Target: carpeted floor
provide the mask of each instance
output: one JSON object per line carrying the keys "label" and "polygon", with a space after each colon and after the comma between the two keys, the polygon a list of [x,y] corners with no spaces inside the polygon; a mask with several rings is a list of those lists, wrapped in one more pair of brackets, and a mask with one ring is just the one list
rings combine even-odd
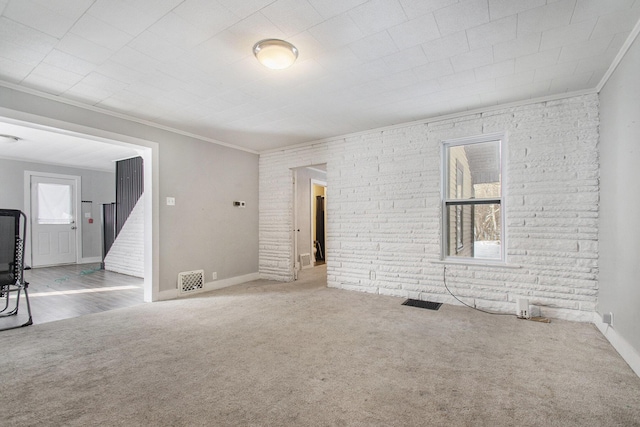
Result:
{"label": "carpeted floor", "polygon": [[559,321],[546,324],[525,321],[507,316],[491,316],[462,307],[443,305],[438,312],[402,305],[400,299],[325,288],[322,278],[323,267],[305,271],[302,279],[294,283],[258,281],[180,300],[149,304],[38,325],[0,333],[0,384],[3,404],[0,420],[2,426],[79,426],[100,425],[133,426],[495,426],[640,426],[640,380],[592,325]]}

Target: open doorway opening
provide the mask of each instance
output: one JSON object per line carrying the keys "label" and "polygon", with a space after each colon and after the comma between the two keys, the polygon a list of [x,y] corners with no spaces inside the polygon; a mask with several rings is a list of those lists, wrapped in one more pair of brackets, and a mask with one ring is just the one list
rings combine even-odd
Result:
{"label": "open doorway opening", "polygon": [[326,190],[327,185],[325,181],[311,179],[311,230],[312,250],[312,259],[314,266],[324,264],[326,261]]}
{"label": "open doorway opening", "polygon": [[[138,303],[157,299],[157,271],[153,231],[157,226],[157,212],[153,212],[153,195],[157,188],[157,144],[133,138],[111,139],[114,135],[95,130],[95,135],[84,133],[86,129],[70,124],[44,119],[43,124],[14,118],[0,117],[0,132],[19,136],[19,141],[0,154],[5,185],[0,195],[0,207],[18,209],[30,216],[25,264],[36,267],[26,273],[32,276],[30,287],[32,302],[50,300],[53,304],[43,303],[41,310],[34,310],[34,323],[55,320],[126,306],[134,300]],[[101,224],[102,203],[115,201],[115,161],[134,156],[142,158],[145,164],[144,172],[145,191],[140,200],[144,210],[140,233],[143,241],[137,251],[144,260],[143,274],[134,277],[99,271],[102,259]],[[48,284],[38,290],[35,282],[46,280]],[[51,306],[60,307],[59,313],[53,313]]]}
{"label": "open doorway opening", "polygon": [[294,186],[293,190],[294,198],[293,221],[294,227],[292,259],[293,277],[297,280],[300,271],[313,268],[325,264],[327,257],[326,243],[327,203],[327,191],[326,164],[315,165],[296,168],[292,170]]}

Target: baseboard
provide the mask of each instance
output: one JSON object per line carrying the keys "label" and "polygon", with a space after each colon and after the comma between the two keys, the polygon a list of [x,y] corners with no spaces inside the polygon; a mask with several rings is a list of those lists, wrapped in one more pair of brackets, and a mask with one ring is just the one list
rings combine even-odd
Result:
{"label": "baseboard", "polygon": [[209,291],[216,290],[243,283],[260,279],[260,276],[258,272],[249,274],[225,279],[223,279],[205,283],[204,287],[204,291]]}
{"label": "baseboard", "polygon": [[178,297],[178,290],[176,289],[171,289],[173,290],[160,291],[157,296],[157,299],[154,301],[163,301],[175,299]]}
{"label": "baseboard", "polygon": [[76,263],[80,264],[99,263],[103,262],[101,257],[90,257],[88,258],[82,258]]}
{"label": "baseboard", "polygon": [[[255,280],[261,279],[258,272],[250,274],[223,279],[205,283],[203,289],[197,293],[216,290]],[[176,299],[183,296],[192,295],[196,293],[180,294],[176,288],[171,290],[161,291],[158,295],[157,301]]]}
{"label": "baseboard", "polygon": [[599,313],[594,312],[593,323],[610,343],[636,374],[640,377],[640,355],[636,349],[632,346],[611,326],[602,322],[602,319]]}

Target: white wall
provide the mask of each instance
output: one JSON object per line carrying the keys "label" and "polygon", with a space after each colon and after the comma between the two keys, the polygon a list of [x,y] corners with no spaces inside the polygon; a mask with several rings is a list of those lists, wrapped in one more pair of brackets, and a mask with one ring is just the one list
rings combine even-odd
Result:
{"label": "white wall", "polygon": [[[107,131],[109,135],[118,134],[157,143],[159,163],[153,173],[158,173],[159,196],[157,200],[159,229],[155,237],[158,246],[152,250],[159,254],[154,265],[159,277],[157,292],[176,292],[178,272],[205,269],[206,280],[211,280],[211,273],[215,271],[220,279],[249,275],[258,271],[258,155],[238,150],[136,122],[44,98],[0,86],[0,114],[15,119],[27,116],[37,123],[54,121],[70,127],[86,129],[89,134],[99,135]],[[247,207],[241,210],[232,206],[234,199],[247,201]],[[176,197],[176,206],[167,206],[165,200],[167,196]]]}
{"label": "white wall", "polygon": [[[258,155],[223,147],[207,142],[175,138],[171,141],[161,142],[160,151],[160,176],[161,278],[165,289],[176,286],[178,272],[205,269],[205,281],[210,281],[215,271],[219,280],[250,274],[257,272],[258,222]],[[175,197],[176,206],[167,206],[165,200],[167,196]],[[233,201],[246,201],[246,208],[233,207]]]}
{"label": "white wall", "polygon": [[481,307],[515,312],[515,297],[526,296],[544,315],[591,321],[597,300],[598,250],[598,96],[587,95],[443,120],[435,120],[382,131],[376,130],[358,135],[260,155],[260,272],[262,277],[280,280],[291,280],[292,202],[291,168],[327,162],[328,203],[327,246],[328,285],[345,289],[455,303],[443,287],[443,265],[435,263],[440,256],[440,140],[508,131],[507,251],[509,263],[518,269],[447,265],[447,283],[456,294]]}
{"label": "white wall", "polygon": [[144,278],[144,197],[141,196],[117,236],[104,260],[104,266],[105,270],[119,273],[141,278]]}
{"label": "white wall", "polygon": [[[22,210],[29,215],[24,206],[24,172],[29,171],[81,176],[82,200],[93,202],[89,204],[82,204],[82,212],[90,212],[95,222],[89,224],[88,220],[81,214],[82,226],[82,258],[102,258],[102,250],[101,209],[103,203],[115,202],[115,173],[28,162],[0,159],[0,207],[5,208]],[[31,259],[28,253],[26,259]]]}
{"label": "white wall", "polygon": [[640,215],[640,43],[637,38],[600,93],[601,116],[600,147],[601,216],[600,221],[600,288],[598,306],[598,313],[614,313],[612,329],[635,349],[636,357],[640,363],[640,228],[637,223]]}

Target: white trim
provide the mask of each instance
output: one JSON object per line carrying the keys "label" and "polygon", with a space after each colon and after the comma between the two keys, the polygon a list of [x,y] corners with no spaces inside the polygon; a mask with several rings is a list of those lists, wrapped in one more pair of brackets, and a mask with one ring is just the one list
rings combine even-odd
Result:
{"label": "white trim", "polygon": [[505,130],[502,134],[502,138],[500,142],[501,158],[501,207],[500,205],[501,213],[502,228],[501,243],[502,259],[504,263],[508,263],[508,255],[507,251],[508,245],[508,212],[509,208],[506,202],[508,199],[508,189],[509,177],[508,172],[509,142],[509,132]]}
{"label": "white trim", "polygon": [[326,176],[326,170],[322,170],[315,167],[310,166],[306,168],[308,169],[315,172],[325,174]]}
{"label": "white trim", "polygon": [[600,314],[594,311],[593,316],[593,323],[635,373],[640,377],[640,353],[619,334],[617,332],[614,328],[607,324],[603,323]]}
{"label": "white trim", "polygon": [[172,300],[178,298],[179,293],[177,289],[173,289],[171,290],[161,291],[159,292],[155,301],[161,301]]}
{"label": "white trim", "polygon": [[[203,289],[197,292],[199,294],[206,292],[217,290],[240,284],[252,281],[259,280],[260,276],[258,272],[248,274],[205,283]],[[156,301],[160,301],[176,299],[179,297],[186,297],[196,294],[192,292],[192,293],[179,294],[178,289],[171,289],[173,290],[162,291],[160,292]]]}
{"label": "white trim", "polygon": [[47,93],[6,82],[0,81],[0,86],[9,89],[36,96],[57,102],[88,110],[129,121],[178,134],[212,143],[230,148],[255,154],[259,154],[257,151],[246,148],[188,132],[167,126],[161,125],[157,123],[101,108],[58,96],[55,96]]}
{"label": "white trim", "polygon": [[505,263],[496,261],[497,262],[492,262],[488,260],[484,260],[480,259],[476,262],[470,259],[465,258],[462,260],[447,259],[445,260],[433,260],[429,262],[433,264],[448,265],[470,266],[479,267],[500,268],[515,269],[519,269],[523,267],[521,265]]}
{"label": "white trim", "polygon": [[[508,133],[503,131],[445,140],[440,141],[441,149],[441,168],[440,172],[441,186],[441,216],[440,221],[441,257],[440,261],[447,263],[452,263],[461,262],[470,265],[494,264],[498,266],[507,264],[507,253],[506,249],[507,245],[506,209],[505,202],[507,198],[507,178],[506,174],[507,166],[507,148]],[[449,157],[447,148],[457,146],[491,142],[499,141],[500,156],[501,196],[495,199],[500,201],[501,227],[501,243],[500,247],[501,257],[499,260],[493,260],[479,259],[463,257],[452,257],[447,255],[448,239],[445,238],[445,230],[449,229],[446,219],[447,211],[447,207],[446,203],[451,200],[447,197],[449,177],[444,174],[449,171]]]}
{"label": "white trim", "polygon": [[293,280],[297,280],[299,268],[298,255],[298,223],[297,200],[297,188],[298,176],[297,169],[293,168],[295,169],[291,169],[292,173],[293,190],[292,217],[292,226],[293,224],[292,241],[291,268]]}
{"label": "white trim", "polygon": [[232,286],[252,281],[259,280],[260,277],[258,272],[248,274],[229,278],[205,283],[204,286],[205,291],[211,291],[221,289]]}
{"label": "white trim", "polygon": [[432,123],[464,117],[471,115],[485,113],[523,106],[532,105],[538,103],[554,101],[581,96],[596,94],[599,92],[595,88],[535,98],[504,104],[482,107],[449,114],[430,117],[414,121],[393,125],[370,129],[346,134],[334,136],[287,146],[261,151],[257,154],[263,155],[280,152],[333,142],[355,137],[368,135],[377,132],[381,132],[409,127],[419,125],[424,125]]}
{"label": "white trim", "polygon": [[488,142],[492,142],[496,140],[501,140],[506,139],[506,131],[500,132],[495,132],[470,136],[467,137],[455,138],[440,141],[443,145],[452,146],[464,145],[477,143]]}
{"label": "white trim", "polygon": [[599,93],[603,88],[618,66],[629,49],[640,33],[640,19],[634,27],[616,56],[611,64],[596,87],[596,91]]}
{"label": "white trim", "polygon": [[145,165],[144,170],[145,190],[143,194],[145,206],[145,228],[144,235],[145,243],[144,256],[145,260],[144,295],[144,302],[150,302],[158,300],[159,294],[159,174],[159,146],[157,142],[73,123],[2,107],[0,107],[0,121],[38,129],[42,129],[58,133],[71,135],[106,143],[118,145],[133,145],[143,159]]}
{"label": "white trim", "polygon": [[159,205],[159,143],[150,143],[151,147],[143,149],[141,154],[143,158],[144,188],[143,196],[144,210],[144,294],[143,300],[146,302],[152,302],[157,300],[159,296],[159,282],[160,278],[159,269],[160,258],[159,247],[159,214],[160,210]]}

